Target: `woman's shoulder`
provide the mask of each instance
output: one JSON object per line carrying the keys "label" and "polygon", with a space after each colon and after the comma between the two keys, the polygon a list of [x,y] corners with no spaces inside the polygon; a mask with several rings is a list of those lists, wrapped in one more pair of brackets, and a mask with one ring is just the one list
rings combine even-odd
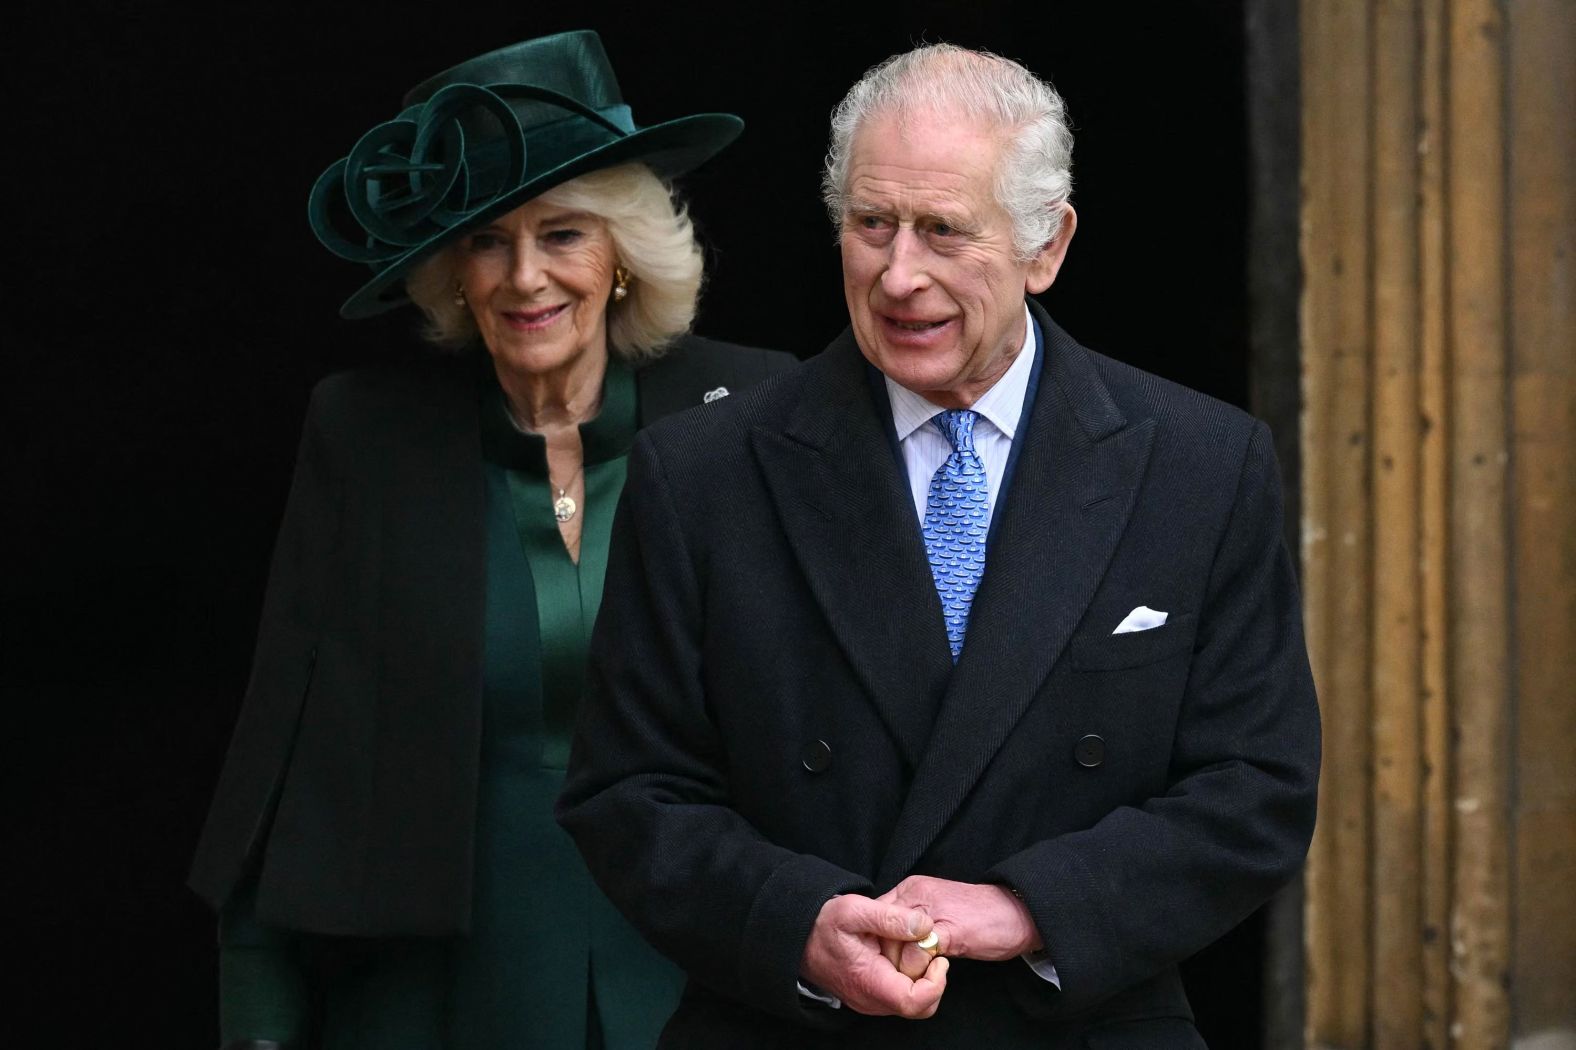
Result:
{"label": "woman's shoulder", "polygon": [[476,367],[474,360],[440,359],[365,367],[334,373],[318,381],[312,392],[304,426],[303,446],[340,470],[357,473],[375,466],[378,471],[437,450],[475,443]]}
{"label": "woman's shoulder", "polygon": [[740,392],[776,374],[787,371],[798,364],[797,359],[788,353],[732,343],[694,335],[686,335],[674,343],[663,356],[642,366],[637,373],[640,389],[643,425],[676,412]]}
{"label": "woman's shoulder", "polygon": [[445,357],[386,364],[375,364],[326,375],[312,389],[312,405],[330,411],[361,411],[407,407],[407,402],[429,400],[433,395],[473,389],[476,384],[476,363],[469,358],[451,358]]}
{"label": "woman's shoulder", "polygon": [[794,356],[786,352],[750,346],[689,334],[676,341],[665,356],[658,359],[657,364],[667,362],[670,367],[701,369],[731,370],[735,372],[758,372],[761,378],[789,368],[798,363]]}
{"label": "woman's shoulder", "polygon": [[474,399],[476,364],[468,358],[438,358],[364,367],[333,373],[320,380],[312,390],[310,414],[317,418],[367,424],[383,420],[408,419],[413,415],[441,409],[446,403]]}

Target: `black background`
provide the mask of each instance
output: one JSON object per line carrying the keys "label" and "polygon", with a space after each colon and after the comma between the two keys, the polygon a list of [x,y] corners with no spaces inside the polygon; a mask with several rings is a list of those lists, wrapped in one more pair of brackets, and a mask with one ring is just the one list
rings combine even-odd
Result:
{"label": "black background", "polygon": [[[869,64],[920,41],[941,39],[999,50],[1052,79],[1067,98],[1076,133],[1077,238],[1046,306],[1084,344],[1242,405],[1248,389],[1244,276],[1246,157],[1241,0],[1183,0],[1160,4],[1012,3],[607,5],[441,5],[195,6],[96,2],[34,6],[11,20],[4,73],[10,135],[3,155],[10,225],[4,482],[13,539],[5,544],[4,670],[11,798],[5,878],[18,1031],[9,1046],[211,1047],[215,1042],[213,920],[182,883],[247,673],[265,571],[310,385],[337,368],[427,352],[415,341],[413,310],[352,324],[335,313],[364,272],[323,252],[303,221],[308,185],[369,126],[393,115],[404,89],[456,61],[515,40],[573,27],[599,29],[639,123],[720,108],[746,118],[744,138],[684,185],[711,259],[700,332],[810,355],[846,324],[835,249],[817,194],[829,109]],[[1257,1046],[1260,926],[1251,921],[1187,971],[1201,1026],[1215,1047]]]}

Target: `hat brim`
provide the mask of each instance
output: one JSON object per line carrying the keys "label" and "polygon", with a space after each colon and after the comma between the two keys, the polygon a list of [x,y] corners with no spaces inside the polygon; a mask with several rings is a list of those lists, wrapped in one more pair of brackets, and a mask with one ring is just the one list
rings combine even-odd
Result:
{"label": "hat brim", "polygon": [[643,128],[555,167],[536,174],[511,191],[504,193],[433,237],[392,260],[342,304],[339,315],[350,320],[376,315],[408,302],[402,282],[413,267],[435,252],[479,225],[507,213],[559,184],[589,172],[635,161],[645,162],[661,178],[673,178],[701,165],[737,138],[743,129],[743,120],[730,114],[713,113],[694,115]]}

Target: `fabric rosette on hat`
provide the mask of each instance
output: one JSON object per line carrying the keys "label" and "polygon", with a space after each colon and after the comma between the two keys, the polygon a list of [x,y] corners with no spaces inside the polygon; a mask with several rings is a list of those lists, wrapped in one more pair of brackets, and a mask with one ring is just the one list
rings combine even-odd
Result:
{"label": "fabric rosette on hat", "polygon": [[739,117],[721,113],[696,114],[645,127],[635,124],[596,32],[580,30],[526,41],[468,60],[419,84],[405,96],[400,114],[365,133],[347,155],[324,171],[312,189],[308,206],[310,226],[322,244],[339,257],[373,266],[376,274],[340,307],[345,318],[367,317],[406,302],[402,281],[413,265],[467,230],[507,212],[559,184],[591,171],[633,161],[645,162],[660,178],[673,178],[699,165],[735,139],[744,127]]}

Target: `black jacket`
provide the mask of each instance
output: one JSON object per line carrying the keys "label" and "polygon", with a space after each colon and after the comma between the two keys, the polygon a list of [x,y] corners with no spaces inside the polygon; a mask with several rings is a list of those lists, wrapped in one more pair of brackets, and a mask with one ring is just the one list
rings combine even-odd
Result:
{"label": "black jacket", "polygon": [[[1198,1046],[1175,965],[1238,923],[1300,866],[1312,831],[1318,763],[1318,719],[1290,557],[1282,542],[1279,481],[1268,430],[1238,410],[1083,349],[1031,303],[1046,338],[1044,373],[1018,432],[1022,447],[1001,505],[961,659],[954,668],[918,523],[854,340],[847,333],[819,357],[708,413],[674,417],[636,437],[592,652],[593,668],[560,813],[604,889],[648,938],[694,978],[666,1036],[674,1047]],[[832,894],[884,892],[910,873],[1012,885],[1024,898],[1062,982],[1059,992],[1020,961],[955,963],[937,1016],[918,1023],[829,1010],[797,994],[798,963],[819,908]],[[1139,605],[1169,612],[1165,626],[1133,634],[1112,632]]]}
{"label": "black jacket", "polygon": [[[485,587],[484,478],[477,413],[476,360],[450,360],[333,375],[314,389],[269,580],[251,679],[191,872],[190,885],[212,905],[221,906],[251,865],[260,863],[257,914],[264,923],[319,933],[365,936],[463,933],[469,922],[480,732]],[[636,372],[641,425],[693,406],[721,386],[735,392],[794,363],[790,356],[687,336],[664,357]]]}

